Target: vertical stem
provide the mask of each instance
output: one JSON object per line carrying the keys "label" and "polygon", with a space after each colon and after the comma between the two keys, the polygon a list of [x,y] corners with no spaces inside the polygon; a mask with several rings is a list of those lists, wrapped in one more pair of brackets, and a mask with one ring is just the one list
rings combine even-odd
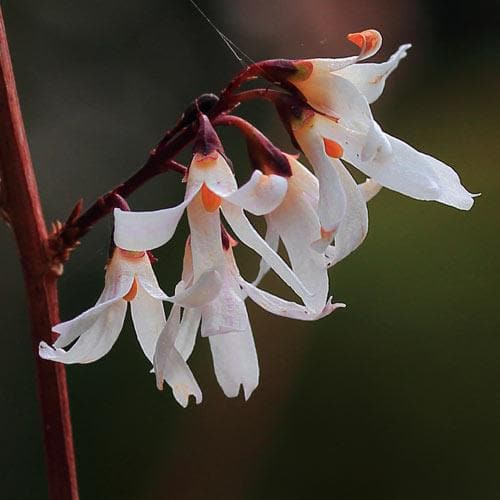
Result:
{"label": "vertical stem", "polygon": [[65,370],[62,364],[44,361],[38,355],[38,345],[41,340],[51,342],[51,326],[58,321],[57,276],[51,271],[47,248],[47,231],[42,212],[35,176],[33,170],[18,99],[2,14],[0,9],[0,206],[2,214],[14,232],[22,265],[27,295],[33,347],[37,370],[38,394],[41,406],[50,498],[54,500],[78,500],[78,493]]}

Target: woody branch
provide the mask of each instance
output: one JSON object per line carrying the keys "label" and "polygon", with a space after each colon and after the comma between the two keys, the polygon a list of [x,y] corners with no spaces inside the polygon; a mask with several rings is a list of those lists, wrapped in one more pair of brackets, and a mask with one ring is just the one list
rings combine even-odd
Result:
{"label": "woody branch", "polygon": [[[249,90],[235,94],[236,90],[245,82],[262,74],[260,63],[250,66],[239,73],[219,95],[205,94],[193,101],[172,129],[166,132],[145,163],[134,175],[96,200],[86,211],[82,212],[83,202],[79,201],[64,224],[54,223],[51,232],[47,231],[19,104],[1,9],[0,10],[0,215],[12,229],[17,243],[26,287],[33,349],[37,368],[38,394],[41,406],[50,498],[56,500],[78,500],[78,492],[76,471],[65,369],[63,364],[46,362],[37,356],[39,341],[53,342],[51,327],[60,320],[57,291],[57,280],[62,271],[62,267],[79,241],[98,221],[123,204],[124,199],[153,177],[168,171],[175,171],[184,176],[186,168],[174,160],[175,156],[196,138],[199,113],[206,114],[211,121],[227,116],[243,102],[253,99],[273,100],[283,93],[266,88]],[[222,120],[219,124],[231,124]]]}
{"label": "woody branch", "polygon": [[65,370],[64,364],[48,363],[38,357],[38,345],[41,340],[51,341],[51,326],[59,321],[59,312],[56,282],[57,278],[50,270],[47,229],[45,224],[21,114],[9,52],[2,12],[0,8],[0,166],[2,215],[14,232],[23,271],[28,303],[28,310],[31,326],[32,343],[36,366],[38,393],[41,408],[50,497],[55,500],[78,500],[78,494],[76,472]]}
{"label": "woody branch", "polygon": [[203,94],[191,103],[172,129],[166,132],[156,147],[152,150],[143,166],[127,180],[99,198],[84,212],[82,212],[83,203],[79,201],[68,218],[64,225],[59,226],[51,237],[49,244],[52,254],[53,267],[56,268],[68,260],[70,254],[81,238],[101,219],[107,215],[115,208],[114,198],[117,194],[125,199],[145,183],[157,175],[170,171],[175,171],[184,176],[186,172],[186,167],[172,159],[196,138],[197,130],[197,117],[199,113],[206,114],[213,123],[230,124],[221,119],[226,117],[242,103],[250,100],[259,99],[274,101],[285,94],[283,92],[267,88],[260,88],[234,93],[247,80],[255,78],[261,73],[260,63],[256,63],[240,72],[218,96],[211,94]]}

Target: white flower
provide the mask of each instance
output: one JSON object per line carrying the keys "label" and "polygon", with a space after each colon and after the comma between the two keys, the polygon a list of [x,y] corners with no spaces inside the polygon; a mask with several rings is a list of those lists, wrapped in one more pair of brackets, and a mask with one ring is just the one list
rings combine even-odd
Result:
{"label": "white flower", "polygon": [[[284,261],[266,242],[257,232],[244,214],[244,209],[258,216],[271,212],[282,202],[287,190],[287,179],[278,175],[265,175],[256,169],[247,184],[238,189],[234,175],[223,155],[216,150],[206,154],[195,153],[188,171],[186,192],[184,201],[175,207],[151,212],[126,212],[115,208],[115,241],[118,246],[131,250],[138,248],[153,249],[169,241],[173,234],[183,212],[187,208],[195,262],[211,262],[212,268],[216,269],[224,264],[211,245],[214,235],[220,233],[220,210],[236,235],[240,240],[259,254],[268,264],[295,292],[313,312],[320,312],[324,304],[319,310],[313,292],[308,290],[297,276]],[[195,263],[195,281],[199,277]],[[199,213],[204,213],[203,217],[194,216]],[[218,239],[214,244],[220,247]],[[210,268],[203,265],[204,270]]]}
{"label": "white flower", "polygon": [[[223,155],[216,150],[207,154],[195,154],[189,168],[184,202],[174,208],[151,212],[123,212],[115,209],[115,242],[122,247],[132,249],[138,246],[153,248],[166,242],[172,235],[183,211],[187,209],[190,235],[185,254],[182,281],[175,291],[181,294],[184,286],[192,287],[210,270],[216,270],[223,280],[220,292],[211,301],[200,306],[188,307],[178,303],[173,306],[165,327],[158,340],[154,361],[158,388],[162,387],[163,379],[172,380],[170,355],[176,348],[186,361],[193,350],[196,333],[200,326],[202,337],[208,337],[211,346],[216,376],[226,395],[232,397],[238,395],[241,384],[247,399],[258,384],[259,369],[256,352],[245,302],[247,296],[265,309],[275,314],[297,319],[314,320],[326,315],[343,304],[332,304],[326,297],[327,283],[322,287],[320,300],[306,290],[302,282],[278,255],[258,234],[243,213],[243,208],[260,215],[271,212],[279,206],[287,192],[288,179],[275,175],[265,175],[258,171],[254,172],[250,181],[238,190],[233,173]],[[234,242],[221,225],[221,212],[239,238],[258,252],[265,260],[303,299],[305,306],[284,300],[260,289],[241,278],[235,263],[231,246]],[[187,405],[188,391],[182,397],[183,383],[174,383],[178,400]],[[322,260],[322,271],[326,280],[327,258],[320,256]]]}
{"label": "white flower", "polygon": [[[343,203],[346,195],[342,193],[342,183],[339,173],[329,167],[329,157],[348,161],[369,177],[383,186],[420,200],[434,200],[464,210],[470,209],[473,203],[472,195],[462,186],[459,178],[453,169],[436,159],[419,152],[400,140],[384,133],[373,117],[369,104],[377,99],[383,91],[386,78],[406,55],[409,45],[404,45],[384,64],[354,64],[360,60],[373,55],[381,43],[380,33],[370,30],[364,32],[350,35],[350,39],[363,48],[360,56],[340,59],[314,59],[294,62],[298,71],[288,79],[304,96],[310,106],[320,113],[305,110],[301,119],[292,120],[291,126],[295,138],[315,169],[320,182],[320,218],[325,231],[335,230],[348,208]],[[333,207],[332,196],[337,202]]]}
{"label": "white flower", "polygon": [[[159,337],[154,358],[154,368],[157,379],[157,385],[161,389],[169,369],[169,358],[173,349],[178,349],[184,360],[188,359],[194,347],[197,332],[201,322],[201,335],[209,338],[216,377],[226,396],[235,397],[239,394],[241,385],[247,400],[258,384],[259,376],[258,360],[248,315],[244,301],[247,296],[269,312],[294,319],[313,320],[323,317],[344,304],[332,304],[329,300],[320,313],[314,315],[305,307],[282,299],[262,290],[247,282],[241,277],[235,262],[232,247],[235,243],[224,230],[211,231],[209,241],[198,232],[193,232],[186,245],[183,273],[183,283],[190,284],[196,280],[196,274],[202,272],[208,266],[213,266],[213,261],[206,260],[200,252],[195,253],[195,248],[201,244],[206,245],[207,254],[224,267],[218,267],[223,277],[223,284],[220,292],[214,300],[200,307],[173,306],[165,328]],[[191,225],[196,218],[200,223],[205,222],[207,226],[211,226],[212,215],[205,211],[200,201],[195,201],[188,209]]]}
{"label": "white flower", "polygon": [[398,50],[387,62],[380,64],[357,64],[358,62],[374,55],[379,49],[382,43],[382,38],[379,32],[375,30],[367,30],[363,32],[348,35],[348,39],[360,46],[362,52],[357,56],[333,59],[323,58],[293,61],[298,71],[289,78],[292,84],[302,92],[310,105],[315,109],[329,116],[337,118],[347,125],[351,124],[350,128],[365,127],[367,120],[373,119],[369,108],[359,94],[363,94],[370,103],[375,101],[383,91],[385,80],[407,54],[410,44],[402,45]]}
{"label": "white flower", "polygon": [[[217,294],[221,286],[220,274],[213,270],[209,270],[191,287],[181,287],[181,291],[172,297],[167,296],[160,288],[153,272],[148,254],[144,251],[131,251],[115,248],[106,269],[104,290],[94,306],[72,320],[55,325],[52,330],[60,335],[52,347],[41,341],[38,352],[42,358],[69,364],[76,363],[89,363],[99,359],[109,352],[122,329],[128,305],[130,302],[132,318],[139,343],[147,358],[152,362],[157,339],[165,324],[163,301],[168,301],[188,307],[200,306],[213,299]],[[189,369],[178,352],[174,350],[170,355],[173,368],[169,375],[181,380],[190,387],[190,391],[201,401],[201,392]],[[73,344],[68,350],[62,349]],[[166,382],[171,383],[170,377]]]}
{"label": "white flower", "polygon": [[[291,263],[292,269],[309,290],[313,291],[318,308],[325,303],[329,288],[327,268],[343,259],[360,245],[366,235],[368,227],[367,201],[377,194],[381,186],[370,179],[358,186],[344,167],[339,162],[334,165],[340,180],[346,208],[343,216],[331,235],[321,226],[319,213],[320,185],[315,176],[293,156],[287,155],[292,175],[289,179],[289,186],[284,200],[276,209],[265,216],[267,224],[266,240],[273,249],[277,250],[281,238],[284,244]],[[254,284],[258,284],[269,269],[268,264],[262,259],[259,272]],[[335,234],[335,246],[327,246],[333,233]],[[335,204],[335,197],[333,193],[331,201]],[[327,218],[330,213],[327,208],[325,214]]]}

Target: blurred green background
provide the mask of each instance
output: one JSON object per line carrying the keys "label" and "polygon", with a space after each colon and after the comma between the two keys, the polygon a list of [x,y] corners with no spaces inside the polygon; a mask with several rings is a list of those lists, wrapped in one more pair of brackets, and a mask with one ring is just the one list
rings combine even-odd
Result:
{"label": "blurred green background", "polygon": [[[376,60],[385,60],[401,43],[413,42],[411,53],[392,77],[374,111],[385,130],[454,166],[471,192],[483,192],[470,214],[383,191],[370,205],[371,229],[363,246],[331,273],[335,298],[348,304],[348,308],[316,323],[301,323],[274,317],[249,305],[261,366],[261,384],[249,401],[226,399],[216,383],[206,340],[199,339],[191,364],[205,395],[202,405],[181,409],[168,391],[158,393],[129,323],[111,353],[96,364],[68,367],[68,375],[82,499],[292,499],[319,498],[401,500],[491,500],[500,498],[500,435],[499,234],[500,184],[498,122],[498,43],[496,2],[446,2],[394,0],[251,0],[199,1],[213,21],[254,59],[346,55],[354,51],[343,35],[373,26],[384,34],[384,45]],[[25,120],[47,220],[64,219],[79,196],[88,203],[135,171],[153,145],[197,94],[220,89],[240,67],[222,42],[186,0],[105,1],[9,0],[2,2]],[[0,329],[4,354],[0,367],[0,497],[7,499],[47,499],[34,371],[20,269],[9,229],[0,226],[2,273]],[[111,222],[106,219],[83,241],[60,280],[62,319],[69,319],[91,305],[101,290]],[[177,174],[167,174],[132,197],[133,209],[152,209],[174,204],[183,195]],[[187,231],[184,223],[174,241],[158,251],[158,274],[165,289],[171,291],[179,277],[183,242]],[[264,103],[240,110],[291,152],[277,118]],[[227,134],[226,144],[243,182],[249,175],[242,144],[235,134]],[[255,271],[256,258],[238,249],[250,278]],[[277,292],[285,289],[271,278],[266,283]]]}

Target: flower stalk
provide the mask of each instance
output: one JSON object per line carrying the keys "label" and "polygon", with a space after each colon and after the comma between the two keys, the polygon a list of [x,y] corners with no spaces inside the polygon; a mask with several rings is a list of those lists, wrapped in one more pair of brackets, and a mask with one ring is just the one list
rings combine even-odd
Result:
{"label": "flower stalk", "polygon": [[48,363],[37,355],[39,342],[53,343],[52,326],[59,322],[57,281],[69,256],[80,240],[97,222],[117,208],[121,208],[122,201],[153,177],[168,171],[175,171],[184,176],[187,168],[172,159],[197,137],[197,119],[200,112],[205,113],[212,119],[230,112],[242,102],[252,99],[273,99],[278,92],[268,89],[256,89],[243,92],[239,98],[232,93],[248,80],[257,77],[261,70],[255,65],[240,72],[218,96],[211,94],[202,95],[189,106],[173,128],[166,132],[141,168],[128,179],[99,198],[84,212],[82,199],[75,206],[65,223],[55,222],[50,233],[46,227],[20,108],[1,8],[0,10],[0,215],[13,230],[21,259],[27,295],[33,348],[37,371],[38,395],[41,407],[50,498],[54,500],[78,500],[78,489],[65,368],[62,363]]}
{"label": "flower stalk", "polygon": [[253,65],[239,73],[221,93],[218,97],[212,94],[203,94],[191,103],[173,128],[166,132],[156,147],[152,150],[143,166],[128,179],[98,199],[85,211],[81,213],[81,204],[78,210],[74,211],[63,226],[51,236],[51,247],[57,249],[52,258],[55,266],[59,266],[68,260],[69,254],[79,241],[97,222],[110,213],[116,206],[113,201],[115,195],[126,198],[148,181],[157,175],[170,171],[175,171],[184,176],[187,169],[172,159],[196,138],[198,129],[198,117],[200,112],[204,114],[213,122],[234,110],[240,103],[256,99],[268,100],[273,102],[281,96],[286,95],[283,92],[265,88],[253,89],[233,94],[247,79],[255,78],[259,71],[258,65]]}
{"label": "flower stalk", "polygon": [[57,275],[52,272],[48,249],[48,233],[44,220],[35,175],[33,169],[19,104],[2,14],[0,8],[0,166],[2,213],[14,233],[22,265],[27,295],[33,349],[36,365],[38,392],[41,409],[50,498],[54,500],[78,500],[78,490],[65,369],[63,364],[48,363],[37,356],[39,341],[52,341],[51,328],[59,319],[57,287]]}

